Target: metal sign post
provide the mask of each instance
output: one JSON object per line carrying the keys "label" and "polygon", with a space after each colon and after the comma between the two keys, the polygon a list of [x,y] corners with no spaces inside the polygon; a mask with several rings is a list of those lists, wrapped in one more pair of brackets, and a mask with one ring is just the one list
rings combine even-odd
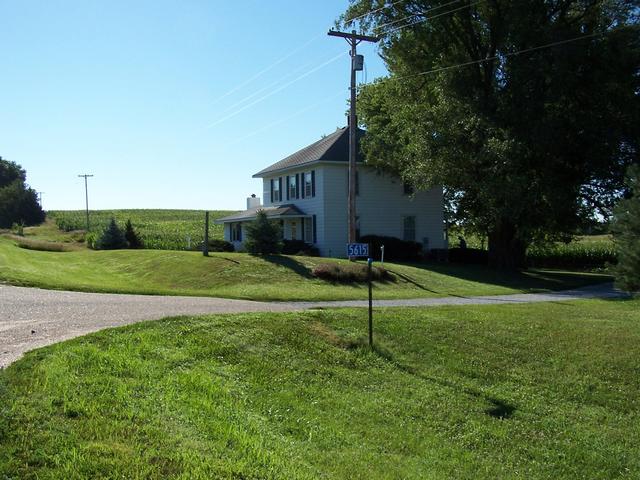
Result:
{"label": "metal sign post", "polygon": [[373,259],[369,257],[367,261],[368,265],[368,318],[369,340],[369,347],[373,349],[373,322],[372,299],[372,267]]}
{"label": "metal sign post", "polygon": [[367,257],[367,270],[368,292],[368,339],[369,347],[373,349],[373,320],[372,297],[372,266],[373,260],[370,256],[370,245],[363,243],[347,243],[347,255],[349,258],[360,257]]}

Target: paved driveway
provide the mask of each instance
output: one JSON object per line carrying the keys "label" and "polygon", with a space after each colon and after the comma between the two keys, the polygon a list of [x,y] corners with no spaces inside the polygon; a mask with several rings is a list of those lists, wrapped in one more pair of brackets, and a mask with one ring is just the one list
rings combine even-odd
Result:
{"label": "paved driveway", "polygon": [[[104,294],[58,291],[0,285],[0,369],[18,358],[26,351],[106,328],[170,316],[214,313],[271,312],[289,311],[323,307],[363,307],[367,305],[366,301],[268,303],[214,298],[192,297]],[[583,289],[545,294],[527,294],[480,297],[454,297],[400,300],[382,300],[374,302],[376,307],[393,306],[423,306],[516,303],[548,301],[559,301],[598,297],[611,298],[623,296],[609,285],[600,285]]]}

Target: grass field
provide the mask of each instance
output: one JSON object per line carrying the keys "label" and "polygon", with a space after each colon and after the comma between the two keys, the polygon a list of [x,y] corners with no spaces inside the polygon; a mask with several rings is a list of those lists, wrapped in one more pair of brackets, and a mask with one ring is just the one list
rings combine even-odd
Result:
{"label": "grass field", "polygon": [[[187,250],[190,242],[192,248],[202,242],[204,237],[204,230],[205,212],[197,210],[165,210],[153,209],[148,210],[136,209],[132,210],[104,210],[90,211],[90,232],[102,232],[113,217],[122,227],[129,218],[141,237],[147,249]],[[86,211],[48,211],[47,214],[62,231],[74,231],[86,229]],[[235,212],[232,211],[210,211],[210,237],[222,239],[223,235],[222,225],[217,225],[212,222],[217,219]]]}
{"label": "grass field", "polygon": [[[346,262],[346,260],[331,260],[313,257],[275,256],[260,257],[237,253],[214,253],[208,258],[197,252],[145,250],[94,251],[86,249],[66,252],[36,251],[18,247],[11,239],[0,237],[0,280],[12,284],[54,289],[101,292],[213,296],[262,300],[334,300],[367,298],[367,290],[364,284],[349,285],[335,284],[312,277],[311,270],[321,262]],[[441,264],[411,266],[386,263],[385,267],[393,274],[395,281],[376,282],[374,292],[376,298],[409,298],[454,295],[483,295],[555,290],[612,280],[607,275],[536,270],[520,273],[507,273],[489,270],[484,267]]]}
{"label": "grass field", "polygon": [[334,310],[284,314],[260,314],[171,319],[104,331],[32,352],[0,374],[0,478],[261,479],[349,478],[354,479],[531,479],[640,478],[640,300],[492,306],[378,310],[375,318],[376,352],[364,347],[366,311]]}

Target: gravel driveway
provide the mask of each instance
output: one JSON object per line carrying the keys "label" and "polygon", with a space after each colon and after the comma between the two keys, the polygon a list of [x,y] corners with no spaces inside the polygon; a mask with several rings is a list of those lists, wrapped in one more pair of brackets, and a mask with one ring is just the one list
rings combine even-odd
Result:
{"label": "gravel driveway", "polygon": [[[279,312],[324,307],[362,307],[367,305],[366,301],[268,303],[216,298],[106,294],[59,291],[0,285],[0,368],[8,365],[29,350],[103,329],[170,316],[216,313],[266,312]],[[401,300],[381,300],[374,303],[375,307],[394,306],[424,306],[514,303],[572,300],[587,298],[612,298],[625,296],[608,285],[598,285],[582,289],[544,294],[526,294],[479,297],[453,297]]]}

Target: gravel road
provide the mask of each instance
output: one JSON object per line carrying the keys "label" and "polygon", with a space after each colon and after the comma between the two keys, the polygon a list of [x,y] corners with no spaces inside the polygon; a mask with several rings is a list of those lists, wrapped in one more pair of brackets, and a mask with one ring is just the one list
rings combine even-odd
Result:
{"label": "gravel road", "polygon": [[152,320],[170,316],[215,313],[232,313],[268,311],[278,312],[294,310],[295,307],[284,304],[214,298],[194,297],[105,294],[58,291],[0,285],[0,369],[17,359],[26,351],[103,329],[130,324],[145,320]]}
{"label": "gravel road", "polygon": [[[0,368],[4,367],[17,359],[26,351],[103,329],[171,316],[216,313],[267,312],[279,312],[314,308],[347,307],[363,307],[367,305],[367,301],[305,302],[270,303],[216,298],[106,294],[59,291],[0,285]],[[376,307],[397,306],[425,307],[443,305],[462,305],[562,301],[589,298],[615,298],[625,296],[609,285],[599,285],[582,289],[544,294],[527,294],[473,297],[453,297],[399,300],[381,300],[373,302]]]}

